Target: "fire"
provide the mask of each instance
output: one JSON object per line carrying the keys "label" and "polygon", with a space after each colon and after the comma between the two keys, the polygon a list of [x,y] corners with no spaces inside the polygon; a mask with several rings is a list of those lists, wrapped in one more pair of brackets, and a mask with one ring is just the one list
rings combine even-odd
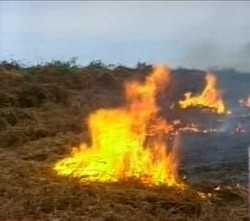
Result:
{"label": "fire", "polygon": [[184,109],[193,106],[198,106],[210,108],[213,112],[220,114],[226,113],[226,109],[220,93],[217,88],[217,81],[216,77],[213,74],[209,73],[206,76],[206,86],[203,91],[200,95],[193,96],[191,92],[189,92],[185,93],[185,99],[181,101],[179,101],[180,107]]}
{"label": "fire", "polygon": [[179,129],[180,131],[184,131],[185,133],[185,131],[190,132],[201,132],[201,131],[198,125],[195,125],[194,123],[190,123],[192,124],[189,124],[186,126]]}
{"label": "fire", "polygon": [[244,99],[240,99],[239,102],[241,106],[250,107],[250,96],[249,94],[248,98]]}
{"label": "fire", "polygon": [[131,178],[139,178],[143,183],[150,184],[165,184],[169,186],[179,186],[177,171],[178,161],[177,153],[174,147],[170,150],[166,145],[166,137],[173,127],[159,116],[159,108],[156,103],[156,96],[169,84],[170,78],[170,70],[166,67],[162,65],[154,68],[152,74],[147,77],[144,83],[137,82],[137,81],[125,83],[126,104],[122,107],[114,109],[101,109],[91,114],[88,118],[88,125],[92,140],[91,146],[87,146],[86,144],[82,144],[80,148],[73,148],[72,152],[70,156],[56,163],[54,169],[61,175],[76,177],[88,181],[113,182]]}

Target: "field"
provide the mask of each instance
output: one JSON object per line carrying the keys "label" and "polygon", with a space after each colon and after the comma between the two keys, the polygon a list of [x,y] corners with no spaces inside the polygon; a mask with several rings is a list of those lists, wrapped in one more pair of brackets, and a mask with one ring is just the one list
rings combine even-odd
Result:
{"label": "field", "polygon": [[[124,102],[123,89],[123,81],[134,79],[142,80],[150,71],[152,66],[140,65],[134,69],[121,66],[106,66],[99,62],[94,62],[85,67],[77,67],[71,62],[52,62],[27,68],[21,67],[17,64],[3,62],[0,66],[0,212],[0,220],[19,221],[25,221],[46,220],[50,221],[83,220],[118,221],[118,220],[137,221],[165,220],[174,221],[194,220],[198,221],[248,221],[247,160],[247,147],[250,143],[248,130],[245,134],[237,133],[206,134],[200,133],[192,134],[183,136],[182,154],[180,170],[180,176],[188,186],[185,190],[161,186],[148,187],[135,180],[128,180],[117,183],[81,183],[76,179],[58,176],[53,169],[54,164],[59,160],[69,155],[71,148],[77,146],[83,141],[90,142],[86,120],[88,114],[100,108],[116,107]],[[174,115],[168,108],[172,102],[181,98],[184,92],[188,90],[199,91],[203,86],[204,74],[201,70],[178,70],[166,96],[158,98],[163,110],[163,115],[171,119],[180,118],[186,123],[194,118],[214,125],[218,119],[214,116],[194,115],[190,112],[184,113],[176,108]],[[249,118],[240,121],[249,122]]]}

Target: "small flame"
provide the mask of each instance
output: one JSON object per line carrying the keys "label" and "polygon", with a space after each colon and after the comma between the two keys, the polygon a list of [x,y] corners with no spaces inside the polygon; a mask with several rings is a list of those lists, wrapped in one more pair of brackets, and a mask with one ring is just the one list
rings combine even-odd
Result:
{"label": "small flame", "polygon": [[214,74],[208,73],[206,76],[206,86],[202,93],[199,95],[193,96],[191,92],[189,92],[185,93],[185,99],[181,101],[179,101],[179,104],[181,108],[185,109],[192,106],[199,106],[209,108],[214,112],[219,114],[223,114],[226,113],[226,109],[220,93],[217,88],[217,80]]}
{"label": "small flame", "polygon": [[198,125],[197,125],[193,123],[189,123],[188,125],[179,129],[180,131],[184,131],[185,133],[185,131],[190,132],[201,132],[201,131]]}
{"label": "small flame", "polygon": [[101,109],[91,114],[88,119],[88,124],[92,140],[92,144],[89,148],[86,144],[82,144],[80,148],[73,148],[71,155],[57,163],[54,168],[60,175],[78,177],[84,180],[90,181],[113,182],[130,178],[137,178],[147,184],[165,184],[171,186],[179,186],[177,179],[177,174],[178,158],[175,148],[169,149],[166,145],[166,137],[173,127],[159,116],[159,108],[156,103],[156,96],[169,84],[170,78],[170,70],[166,67],[162,65],[154,68],[153,73],[147,77],[144,83],[140,83],[136,81],[125,83],[126,105],[122,107],[114,109]]}
{"label": "small flame", "polygon": [[248,98],[244,99],[240,99],[239,101],[240,105],[246,107],[250,107],[250,96],[249,94]]}

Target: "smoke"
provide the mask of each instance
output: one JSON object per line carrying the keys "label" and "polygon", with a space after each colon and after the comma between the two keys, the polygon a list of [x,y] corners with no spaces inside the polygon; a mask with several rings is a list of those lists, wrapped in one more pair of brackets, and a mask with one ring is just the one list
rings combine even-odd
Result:
{"label": "smoke", "polygon": [[250,42],[247,42],[246,44],[237,51],[235,51],[232,55],[232,61],[233,67],[237,70],[243,71],[250,72]]}
{"label": "smoke", "polygon": [[181,63],[188,67],[193,68],[199,68],[209,70],[234,69],[238,71],[250,73],[250,42],[245,43],[240,46],[234,46],[233,48],[226,45],[220,44],[219,42],[210,41],[198,44],[191,47],[185,55],[181,58]]}

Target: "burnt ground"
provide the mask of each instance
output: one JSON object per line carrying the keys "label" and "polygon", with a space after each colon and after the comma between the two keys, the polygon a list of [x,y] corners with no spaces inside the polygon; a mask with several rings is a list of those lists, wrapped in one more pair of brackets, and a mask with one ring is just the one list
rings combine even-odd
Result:
{"label": "burnt ground", "polygon": [[230,134],[220,133],[218,134],[191,134],[183,136],[181,149],[182,161],[181,169],[182,173],[186,175],[190,182],[198,184],[204,182],[208,184],[215,185],[231,184],[232,185],[236,183],[243,185],[247,185],[248,181],[248,149],[250,142],[249,134]]}
{"label": "burnt ground", "polygon": [[[220,117],[194,110],[183,112],[176,107],[172,112],[168,107],[175,101],[180,99],[187,90],[198,92],[204,87],[204,72],[195,70],[188,70],[182,69],[174,71],[172,82],[163,97],[159,98],[163,116],[170,120],[180,119],[184,126],[191,122],[199,123],[203,129],[216,128],[220,132],[208,133],[198,133],[182,132],[180,136],[180,178],[186,178],[187,188],[183,190],[161,186],[157,187],[146,187],[136,181],[132,180],[110,184],[90,183],[81,183],[71,178],[59,177],[52,169],[55,162],[68,155],[72,146],[77,146],[82,141],[88,141],[89,138],[85,120],[89,113],[102,107],[115,107],[123,104],[123,81],[133,79],[143,79],[151,69],[150,65],[134,69],[123,67],[107,67],[99,63],[93,63],[86,67],[77,67],[69,63],[55,62],[27,68],[23,68],[16,64],[7,64],[3,62],[0,66],[0,214],[0,220],[13,220],[17,221],[46,220],[52,221],[69,220],[104,220],[108,221],[123,220],[170,220],[231,221],[248,220],[247,163],[247,147],[250,146],[249,109],[237,107],[237,99],[247,95],[247,84],[250,84],[245,74],[240,81],[241,76],[233,74],[229,75],[220,72],[219,78],[224,91],[224,96],[231,109],[237,110],[233,115]],[[245,132],[235,130],[239,122],[243,125]],[[240,83],[241,87],[236,86]]]}

